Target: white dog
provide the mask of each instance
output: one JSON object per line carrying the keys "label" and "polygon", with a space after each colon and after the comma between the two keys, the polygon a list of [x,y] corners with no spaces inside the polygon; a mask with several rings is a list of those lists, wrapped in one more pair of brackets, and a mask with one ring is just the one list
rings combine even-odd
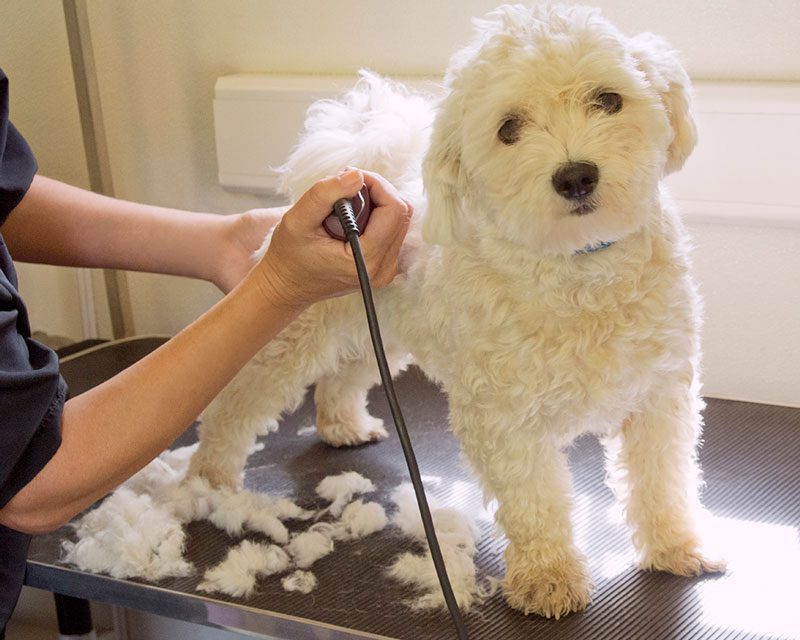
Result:
{"label": "white dog", "polygon": [[[665,175],[680,168],[695,144],[695,128],[690,111],[689,80],[675,53],[656,35],[624,36],[594,10],[579,7],[533,8],[504,5],[477,22],[474,41],[453,57],[446,78],[447,94],[433,110],[426,100],[369,75],[341,102],[327,101],[311,107],[305,137],[285,168],[293,194],[348,164],[382,172],[415,206],[424,241],[413,230],[404,254],[405,274],[376,295],[384,336],[396,369],[407,363],[407,352],[448,394],[452,426],[488,495],[498,498],[497,519],[509,539],[505,592],[512,607],[550,617],[584,609],[590,601],[591,580],[583,554],[575,547],[570,521],[572,487],[563,447],[584,431],[601,434],[607,447],[609,476],[623,503],[642,567],[690,576],[723,568],[702,555],[696,525],[700,476],[696,459],[702,402],[698,394],[700,303],[690,274],[687,233],[659,183]],[[359,296],[314,305],[261,352],[218,397],[202,418],[201,443],[190,470],[218,484],[237,484],[255,434],[272,429],[280,413],[297,407],[308,384],[316,382],[317,428],[321,438],[334,445],[352,445],[386,436],[382,423],[365,411],[366,390],[378,380]]]}

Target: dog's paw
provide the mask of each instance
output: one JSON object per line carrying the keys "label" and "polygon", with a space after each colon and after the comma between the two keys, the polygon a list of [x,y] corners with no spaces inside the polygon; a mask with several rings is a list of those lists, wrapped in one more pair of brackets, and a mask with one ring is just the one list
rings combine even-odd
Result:
{"label": "dog's paw", "polygon": [[584,610],[591,601],[592,583],[585,560],[581,555],[571,556],[544,566],[536,564],[527,564],[523,561],[515,559],[513,553],[508,555],[508,567],[503,587],[506,598],[510,606],[521,611],[527,615],[532,613],[548,618],[558,619],[570,613]]}
{"label": "dog's paw", "polygon": [[349,423],[335,423],[317,424],[317,431],[320,439],[334,447],[355,446],[384,439],[389,436],[381,420],[372,416],[367,416],[357,424]]}
{"label": "dog's paw", "polygon": [[694,546],[675,546],[669,548],[648,552],[639,563],[640,568],[651,571],[662,571],[681,576],[697,576],[707,573],[724,573],[727,567],[726,562],[720,558],[711,558]]}
{"label": "dog's paw", "polygon": [[242,479],[242,473],[230,473],[215,465],[199,462],[193,459],[190,463],[188,470],[182,482],[186,484],[193,478],[198,477],[206,481],[213,489],[221,489],[225,488],[234,490],[241,487]]}

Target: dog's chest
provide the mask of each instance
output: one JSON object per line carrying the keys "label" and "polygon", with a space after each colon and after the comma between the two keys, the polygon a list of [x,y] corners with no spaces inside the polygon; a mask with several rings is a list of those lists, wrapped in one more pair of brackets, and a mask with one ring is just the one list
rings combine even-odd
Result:
{"label": "dog's chest", "polygon": [[451,354],[453,383],[469,387],[475,395],[488,394],[522,403],[531,403],[531,410],[562,412],[567,402],[575,414],[586,415],[599,406],[621,406],[644,393],[658,373],[674,368],[677,361],[690,355],[689,327],[684,322],[689,310],[681,310],[681,297],[662,282],[644,283],[638,278],[636,289],[625,278],[611,279],[605,286],[568,281],[563,285],[523,278],[513,281],[485,279],[492,287],[480,292],[467,284],[459,293],[458,307],[453,305],[451,327],[454,338]]}

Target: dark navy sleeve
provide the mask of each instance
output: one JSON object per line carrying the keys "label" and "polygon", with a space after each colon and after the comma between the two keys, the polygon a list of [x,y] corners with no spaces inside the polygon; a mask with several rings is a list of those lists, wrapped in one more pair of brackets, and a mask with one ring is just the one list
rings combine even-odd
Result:
{"label": "dark navy sleeve", "polygon": [[[8,250],[0,234],[0,508],[41,470],[60,444],[60,421],[66,388],[58,369],[58,360],[55,353],[32,339],[27,312],[17,289],[16,273]],[[30,148],[8,119],[8,79],[0,69],[0,226],[24,197],[36,173],[36,163]]]}
{"label": "dark navy sleeve", "polygon": [[[60,445],[60,423],[67,390],[60,373],[56,353],[32,339],[26,308],[17,290],[17,277],[10,254],[0,233],[0,508],[4,505],[44,467]],[[8,79],[0,68],[0,232],[7,217],[25,196],[36,173],[36,164],[33,154],[24,139],[8,120]],[[0,640],[17,600],[22,585],[30,536],[0,525]]]}
{"label": "dark navy sleeve", "polygon": [[31,339],[27,314],[15,286],[13,275],[6,270],[12,265],[6,247],[0,235],[0,508],[4,505],[41,470],[59,447],[61,415],[66,395],[66,386],[59,373],[57,356],[53,351]]}
{"label": "dark navy sleeve", "polygon": [[26,142],[9,120],[8,80],[4,72],[0,68],[0,225],[2,225],[8,215],[22,199],[31,184],[37,168],[34,156]]}

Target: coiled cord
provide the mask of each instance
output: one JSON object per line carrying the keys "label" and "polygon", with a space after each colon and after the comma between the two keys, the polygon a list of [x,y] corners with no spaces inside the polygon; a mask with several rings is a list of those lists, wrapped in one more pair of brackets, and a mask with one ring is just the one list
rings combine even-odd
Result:
{"label": "coiled cord", "polygon": [[468,640],[467,630],[450,583],[430,512],[412,445],[395,392],[389,366],[385,354],[371,290],[370,282],[359,240],[359,231],[351,203],[346,199],[339,199],[333,207],[345,233],[346,238],[352,249],[370,332],[383,386],[403,451],[416,497],[427,540],[437,575],[451,618],[456,629],[459,640]]}

